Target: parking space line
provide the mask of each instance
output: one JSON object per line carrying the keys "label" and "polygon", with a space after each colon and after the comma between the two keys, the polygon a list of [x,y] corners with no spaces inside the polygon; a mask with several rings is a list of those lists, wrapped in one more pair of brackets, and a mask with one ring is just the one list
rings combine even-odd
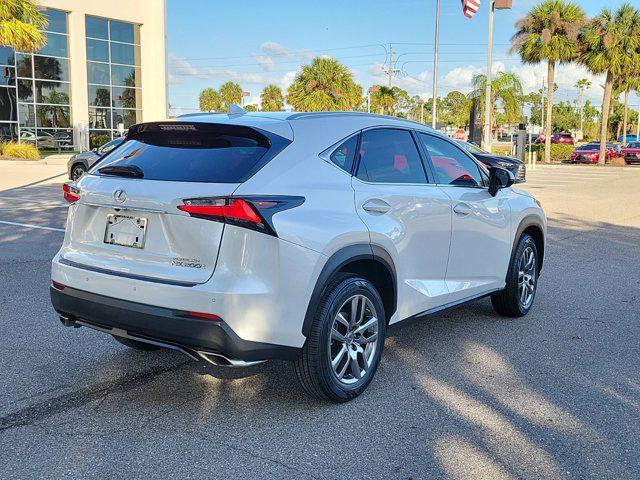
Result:
{"label": "parking space line", "polygon": [[61,232],[65,232],[65,229],[59,228],[42,226],[30,224],[17,223],[17,222],[4,221],[0,220],[0,224],[4,224],[8,225],[24,227],[29,228],[41,229],[51,231]]}

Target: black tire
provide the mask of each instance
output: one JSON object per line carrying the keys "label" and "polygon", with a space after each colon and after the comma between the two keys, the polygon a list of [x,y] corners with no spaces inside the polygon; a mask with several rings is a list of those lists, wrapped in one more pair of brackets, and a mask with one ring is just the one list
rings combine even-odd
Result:
{"label": "black tire", "polygon": [[[310,396],[338,403],[346,402],[360,395],[367,387],[373,378],[378,367],[384,344],[386,329],[386,320],[383,304],[379,294],[371,282],[363,278],[350,274],[336,276],[326,287],[318,304],[308,338],[302,350],[301,356],[294,363],[295,372],[303,388]],[[339,380],[331,365],[330,336],[334,321],[341,307],[354,295],[362,295],[370,301],[376,312],[369,311],[377,320],[377,335],[375,347],[365,374],[358,380],[351,379],[356,383],[348,385]],[[347,348],[346,361],[348,362],[350,352]],[[367,302],[362,299],[362,305]]]}
{"label": "black tire", "polygon": [[73,165],[71,170],[71,174],[70,176],[72,181],[76,181],[77,180],[87,171],[86,167],[83,164],[79,163],[74,165]]}
{"label": "black tire", "polygon": [[130,348],[141,351],[153,351],[161,349],[162,347],[152,344],[138,341],[127,338],[117,336],[113,334],[113,338],[120,343]]}
{"label": "black tire", "polygon": [[[528,234],[523,234],[520,238],[510,263],[506,279],[506,285],[505,289],[491,295],[491,300],[494,311],[500,315],[511,317],[520,317],[526,315],[532,307],[537,289],[539,259],[536,245],[534,239]],[[530,300],[524,305],[519,294],[519,276],[523,254],[528,249],[532,249],[535,263],[533,267],[533,295]]]}

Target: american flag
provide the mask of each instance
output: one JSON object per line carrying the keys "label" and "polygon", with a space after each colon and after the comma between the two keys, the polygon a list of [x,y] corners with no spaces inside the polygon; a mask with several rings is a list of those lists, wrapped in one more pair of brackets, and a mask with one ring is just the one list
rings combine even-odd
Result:
{"label": "american flag", "polygon": [[463,14],[468,18],[472,18],[478,10],[480,6],[480,0],[461,0]]}

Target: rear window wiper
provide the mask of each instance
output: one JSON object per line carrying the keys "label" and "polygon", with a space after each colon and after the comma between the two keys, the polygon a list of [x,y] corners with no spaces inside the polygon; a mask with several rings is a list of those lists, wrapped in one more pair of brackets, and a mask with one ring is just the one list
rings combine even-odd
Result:
{"label": "rear window wiper", "polygon": [[137,178],[143,178],[144,176],[143,172],[141,168],[135,165],[108,165],[98,169],[98,172],[102,174],[126,177]]}

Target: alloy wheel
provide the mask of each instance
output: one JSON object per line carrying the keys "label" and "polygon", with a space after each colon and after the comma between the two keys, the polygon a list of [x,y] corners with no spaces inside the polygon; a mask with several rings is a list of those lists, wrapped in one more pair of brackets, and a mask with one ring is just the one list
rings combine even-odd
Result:
{"label": "alloy wheel", "polygon": [[351,385],[363,381],[367,376],[373,367],[372,362],[379,347],[379,334],[378,315],[372,301],[364,295],[358,294],[352,296],[345,301],[336,314],[332,323],[328,346],[332,372],[338,381],[344,384]]}
{"label": "alloy wheel", "polygon": [[536,285],[536,259],[534,250],[531,246],[527,246],[522,253],[519,262],[518,285],[518,292],[520,305],[524,308],[529,308],[533,301]]}

